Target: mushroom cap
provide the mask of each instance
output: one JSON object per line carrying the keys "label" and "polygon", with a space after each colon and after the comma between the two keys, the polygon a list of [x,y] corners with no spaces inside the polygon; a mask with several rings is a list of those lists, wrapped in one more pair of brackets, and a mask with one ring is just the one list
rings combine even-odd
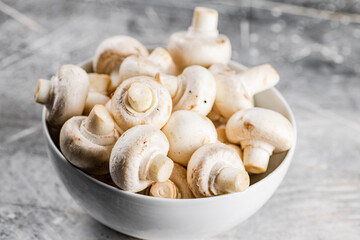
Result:
{"label": "mushroom cap", "polygon": [[148,160],[159,154],[167,155],[169,148],[169,143],[165,135],[158,129],[149,125],[140,125],[132,128],[123,133],[113,148],[110,159],[110,173],[114,183],[120,187],[121,189],[133,192],[138,192],[143,190],[149,186],[153,181],[146,179],[146,167]]}
{"label": "mushroom cap", "polygon": [[172,173],[169,179],[170,180],[176,185],[178,192],[178,198],[186,199],[193,198],[194,198],[194,196],[188,185],[187,180],[187,171],[184,167],[180,165],[175,163],[174,166]]}
{"label": "mushroom cap", "polygon": [[145,194],[157,197],[169,198],[186,199],[195,198],[189,187],[187,181],[187,172],[185,168],[180,165],[175,163],[170,178],[164,182],[156,182],[152,184],[150,190],[145,192]]}
{"label": "mushroom cap", "polygon": [[250,96],[243,84],[241,80],[237,77],[236,73],[224,64],[214,64],[209,68],[210,72],[214,75],[216,83],[216,92],[215,105],[220,114],[227,119],[231,117],[231,115],[240,110],[253,107],[254,105],[252,96]]}
{"label": "mushroom cap", "polygon": [[[132,77],[139,76],[147,76],[154,77],[158,73],[173,75],[178,75],[178,70],[169,53],[165,49],[161,48],[157,48],[148,56],[142,56],[136,55],[127,57],[123,62],[120,67],[119,73],[120,77],[120,83],[127,79]],[[153,56],[154,53],[157,56]]]}
{"label": "mushroom cap", "polygon": [[215,104],[214,104],[212,109],[208,115],[207,116],[214,124],[216,127],[226,124],[226,120],[225,119],[220,113]]}
{"label": "mushroom cap", "polygon": [[89,79],[87,73],[81,68],[77,66],[68,64],[60,67],[58,71],[56,76],[51,78],[52,86],[52,95],[50,101],[46,106],[48,110],[48,113],[46,117],[48,124],[54,127],[61,127],[70,117],[81,115],[84,109],[85,103],[87,97],[89,86]]}
{"label": "mushroom cap", "polygon": [[216,129],[218,137],[218,141],[227,145],[228,146],[232,147],[238,154],[243,161],[243,153],[240,146],[238,145],[233,144],[229,142],[226,136],[226,126],[224,125],[222,125],[216,128]]}
{"label": "mushroom cap", "polygon": [[213,144],[208,144],[201,147],[194,152],[188,164],[187,171],[187,179],[189,186],[193,193],[197,197],[206,197],[213,196],[221,194],[215,189],[214,184],[216,178],[218,174],[223,168],[227,167],[234,168],[245,171],[242,161],[239,156],[237,152],[232,148],[222,143],[211,143]]}
{"label": "mushroom cap", "polygon": [[213,143],[217,141],[217,135],[216,130],[213,124],[209,119],[202,115],[196,112],[189,111],[183,110],[173,112],[169,120],[166,124],[162,129],[169,141],[170,147],[168,155],[173,161],[178,163],[186,167],[190,158],[194,151],[203,145],[210,143]]}
{"label": "mushroom cap", "polygon": [[167,48],[173,59],[176,65],[181,69],[191,65],[200,65],[206,68],[215,63],[220,63],[227,64],[231,57],[231,45],[230,40],[226,36],[221,34],[216,37],[208,37],[207,35],[203,36],[200,34],[191,34],[187,32],[183,31],[172,34],[169,39],[167,44]]}
{"label": "mushroom cap", "polygon": [[229,143],[229,142],[226,136],[225,125],[220,125],[222,126],[219,126],[216,128],[218,139],[220,142],[225,143]]}
{"label": "mushroom cap", "polygon": [[268,109],[261,108],[257,108],[246,109],[235,113],[228,121],[226,127],[226,136],[230,142],[243,145],[241,142],[253,140],[262,141],[267,143],[275,147],[274,152],[282,152],[288,150],[292,146],[294,139],[294,133],[293,128],[289,120],[279,113]]}
{"label": "mushroom cap", "polygon": [[98,104],[105,105],[110,99],[109,97],[103,94],[98,92],[90,91],[88,94],[85,105],[83,113],[84,115],[88,115],[95,105]]}
{"label": "mushroom cap", "polygon": [[90,92],[97,92],[107,96],[108,93],[108,88],[111,81],[110,76],[105,74],[89,73],[88,74],[90,84],[89,91]]}
{"label": "mushroom cap", "polygon": [[137,55],[148,56],[148,51],[145,46],[135,39],[128,36],[120,35],[118,36],[114,36],[106,39],[101,42],[98,47],[95,54],[93,61],[93,68],[96,73],[110,74],[116,67],[121,65],[121,64],[125,58],[131,55]]}
{"label": "mushroom cap", "polygon": [[[172,101],[167,89],[157,82],[153,78],[145,76],[138,76],[126,80],[118,87],[113,96],[111,100],[111,111],[113,115],[115,120],[121,129],[126,130],[134,126],[148,124],[153,126],[159,129],[165,125],[169,118],[171,114],[172,108]],[[152,102],[150,108],[143,112],[138,112],[133,109],[130,104],[128,100],[128,91],[133,83],[141,83],[147,86],[151,89],[152,93]]]}
{"label": "mushroom cap", "polygon": [[109,162],[111,151],[119,135],[115,128],[111,134],[103,135],[96,135],[87,130],[85,126],[85,120],[88,118],[84,116],[76,116],[68,120],[63,126],[60,133],[60,148],[63,154],[68,161],[77,167],[88,173],[99,175],[109,173]]}
{"label": "mushroom cap", "polygon": [[216,85],[215,80],[212,74],[205,68],[201,66],[195,65],[186,68],[181,75],[178,76],[180,85],[178,88],[178,90],[173,98],[173,111],[182,110],[187,110],[197,112],[201,114],[206,116],[211,110],[213,106],[215,100],[216,92]]}

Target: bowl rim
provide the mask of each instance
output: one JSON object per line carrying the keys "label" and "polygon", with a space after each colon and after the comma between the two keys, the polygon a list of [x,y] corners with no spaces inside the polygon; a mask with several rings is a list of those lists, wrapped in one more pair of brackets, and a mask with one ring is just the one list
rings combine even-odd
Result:
{"label": "bowl rim", "polygon": [[[182,202],[205,201],[214,201],[217,199],[225,199],[244,194],[262,184],[273,175],[280,171],[280,169],[285,168],[285,162],[291,163],[294,152],[296,147],[297,141],[297,127],[294,114],[287,101],[277,89],[275,87],[268,89],[273,91],[275,95],[279,98],[284,105],[286,109],[289,114],[289,120],[293,126],[294,132],[294,136],[293,146],[289,149],[281,163],[270,173],[265,177],[257,182],[251,185],[243,192],[232,193],[209,197],[202,198],[182,199],[173,199],[153,197],[136,193],[129,192],[109,185],[98,180],[92,177],[86,173],[76,167],[69,162],[65,158],[58,148],[55,144],[50,135],[48,127],[46,121],[46,115],[47,111],[46,106],[43,107],[42,116],[42,125],[46,141],[49,142],[49,145],[56,154],[57,155],[56,162],[58,158],[67,164],[80,174],[89,180],[106,188],[111,191],[114,191],[118,194],[124,194],[130,197],[141,199],[146,199],[152,201],[158,201],[173,202],[173,203],[181,201]],[[228,64],[234,66],[240,69],[248,69],[245,66],[232,60]]]}

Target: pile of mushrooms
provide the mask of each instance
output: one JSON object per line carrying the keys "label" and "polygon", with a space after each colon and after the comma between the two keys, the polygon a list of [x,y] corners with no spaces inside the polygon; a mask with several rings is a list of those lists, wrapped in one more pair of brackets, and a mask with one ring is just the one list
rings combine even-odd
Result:
{"label": "pile of mushrooms", "polygon": [[46,119],[49,129],[58,134],[52,135],[64,156],[72,164],[98,180],[126,191],[157,197],[179,199],[208,197],[244,191],[250,186],[250,174],[266,173],[271,154],[287,151],[292,147],[294,134],[292,125],[284,116],[272,110],[254,107],[254,95],[272,87],[279,82],[279,75],[271,65],[265,64],[238,73],[227,67],[231,57],[231,45],[229,39],[218,32],[218,14],[216,10],[196,6],[194,13],[192,24],[187,31],[178,32],[171,35],[165,48],[158,47],[151,51],[134,38],[127,36],[116,36],[105,39],[96,49],[92,63],[92,71],[87,73],[80,67],[73,65],[63,65],[50,80],[39,79],[35,92],[35,101],[46,106],[47,110]]}

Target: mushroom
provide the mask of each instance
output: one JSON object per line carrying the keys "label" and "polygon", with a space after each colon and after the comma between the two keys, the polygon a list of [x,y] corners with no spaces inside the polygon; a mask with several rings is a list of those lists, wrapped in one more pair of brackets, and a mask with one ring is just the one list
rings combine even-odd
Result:
{"label": "mushroom", "polygon": [[88,117],[80,116],[73,117],[66,122],[63,126],[60,133],[60,148],[63,154],[68,161],[77,167],[88,173],[93,174],[100,175],[109,173],[109,162],[111,151],[115,143],[119,136],[119,134],[115,129],[113,120],[110,114],[103,105],[95,105]]}
{"label": "mushroom", "polygon": [[111,100],[111,111],[119,127],[125,131],[133,126],[140,125],[149,124],[159,129],[165,125],[170,116],[172,108],[172,103],[171,98],[166,88],[157,82],[153,78],[145,76],[138,76],[125,80],[116,90]]}
{"label": "mushroom", "polygon": [[174,164],[172,160],[166,156],[169,149],[169,143],[165,135],[158,129],[150,125],[138,125],[126,131],[117,141],[112,151],[110,161],[110,174],[115,184],[124,190],[132,192],[138,192],[143,190],[149,186],[154,182],[161,182],[166,181],[170,177]]}
{"label": "mushroom", "polygon": [[250,181],[248,173],[245,170],[242,161],[234,149],[222,143],[214,143],[205,145],[196,150],[189,161],[187,171],[187,180],[190,188],[196,197],[207,197],[230,193],[244,191],[248,188]]}
{"label": "mushroom", "polygon": [[111,75],[111,80],[109,88],[111,92],[115,90],[118,85],[120,84],[120,80],[118,74],[119,68],[121,64],[125,58],[131,55],[135,55],[148,56],[148,51],[145,46],[135,39],[128,36],[120,35],[108,38],[102,41],[97,48],[95,55],[93,59],[93,70],[97,73],[106,74]]}
{"label": "mushroom", "polygon": [[56,76],[52,76],[51,80],[39,79],[36,88],[34,97],[36,102],[45,105],[48,111],[46,118],[48,124],[54,128],[59,128],[70,118],[74,116],[81,115],[84,109],[89,87],[89,79],[87,73],[80,67],[73,65],[64,65],[59,68]]}
{"label": "mushroom", "polygon": [[279,113],[268,109],[258,108],[252,108],[237,112],[228,120],[226,127],[226,135],[229,141],[236,144],[240,143],[243,150],[243,158],[245,167],[248,172],[256,174],[266,172],[270,156],[273,152],[276,153],[286,151],[291,148],[294,140],[294,132],[291,123],[283,116]]}
{"label": "mushroom", "polygon": [[169,179],[163,182],[157,182],[153,183],[149,191],[149,195],[156,197],[169,198],[185,199],[194,198],[194,196],[191,191],[188,185],[187,180],[187,172],[185,168],[180,165],[175,163],[173,168],[172,173]]}
{"label": "mushroom", "polygon": [[202,7],[195,7],[192,24],[187,31],[178,32],[171,35],[167,44],[167,48],[177,66],[181,69],[191,65],[199,65],[207,67],[215,63],[220,63],[227,64],[231,57],[231,44],[228,38],[224,35],[219,35],[217,27],[218,25],[218,13],[216,10]]}
{"label": "mushroom", "polygon": [[243,159],[243,154],[241,149],[239,145],[236,145],[229,142],[226,136],[226,132],[225,125],[222,125],[218,127],[217,126],[216,131],[217,131],[218,141],[227,145],[228,146],[232,147],[237,152],[241,159]]}
{"label": "mushroom", "polygon": [[94,106],[97,104],[105,105],[110,99],[107,95],[108,93],[108,87],[111,80],[109,75],[103,74],[90,73],[88,74],[90,83],[89,92],[86,101],[83,114],[88,115]]}
{"label": "mushroom", "polygon": [[97,92],[107,96],[108,94],[108,90],[111,80],[110,76],[106,74],[88,73],[89,80],[90,84],[89,91],[92,92]]}
{"label": "mushroom", "polygon": [[243,109],[254,107],[253,96],[258,93],[272,87],[277,84],[279,80],[279,76],[275,69],[271,65],[267,64],[261,65],[247,70],[237,74],[224,64],[214,64],[209,69],[214,75],[216,82],[216,94],[215,105],[221,115],[228,119],[236,112]]}
{"label": "mushroom", "polygon": [[216,127],[220,126],[224,124],[226,124],[226,120],[225,119],[220,113],[218,109],[217,109],[215,104],[214,103],[213,107],[210,112],[207,116],[214,124]]}
{"label": "mushroom", "polygon": [[169,120],[166,124],[162,129],[169,141],[170,147],[168,155],[173,161],[178,163],[186,167],[190,158],[194,151],[203,145],[211,143],[215,143],[217,140],[217,135],[216,130],[213,124],[209,119],[202,115],[196,112],[189,111],[183,110],[173,112]]}
{"label": "mushroom", "polygon": [[98,92],[89,92],[87,97],[83,113],[84,115],[88,115],[95,105],[100,104],[100,105],[104,105],[111,99],[105,95],[102,94]]}
{"label": "mushroom", "polygon": [[195,65],[186,68],[182,74],[176,77],[167,75],[160,74],[159,80],[168,90],[172,98],[173,104],[173,111],[182,110],[187,110],[197,112],[205,116],[210,112],[214,103],[216,94],[216,85],[215,80],[212,74],[205,68],[201,66]]}
{"label": "mushroom", "polygon": [[173,75],[178,75],[178,70],[169,53],[163,48],[158,47],[154,49],[148,57],[139,55],[135,55],[127,57],[122,63],[119,71],[120,83],[129,78],[137,76],[147,76],[154,77],[158,73]]}

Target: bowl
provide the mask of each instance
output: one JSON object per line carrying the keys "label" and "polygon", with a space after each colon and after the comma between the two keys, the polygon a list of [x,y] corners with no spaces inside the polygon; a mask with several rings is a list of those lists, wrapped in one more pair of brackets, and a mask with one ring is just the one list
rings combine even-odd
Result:
{"label": "bowl", "polygon": [[[295,139],[293,147],[287,152],[274,155],[270,159],[268,171],[263,174],[251,176],[251,184],[247,191],[207,198],[191,199],[165,199],[151,197],[124,191],[98,181],[75,167],[66,160],[51,138],[45,119],[46,113],[46,107],[43,111],[42,122],[48,154],[61,180],[74,200],[90,215],[103,224],[119,232],[135,237],[149,239],[185,239],[202,238],[212,236],[232,228],[250,217],[265,204],[275,191],[284,178],[292,159],[296,143],[296,123],[292,112],[286,101],[276,89],[272,88],[256,95],[255,100],[256,106],[271,109],[280,113],[290,120],[295,130]],[[244,71],[245,67],[235,62],[231,62],[229,66],[236,71]],[[87,71],[91,71],[91,61],[81,66]]]}

